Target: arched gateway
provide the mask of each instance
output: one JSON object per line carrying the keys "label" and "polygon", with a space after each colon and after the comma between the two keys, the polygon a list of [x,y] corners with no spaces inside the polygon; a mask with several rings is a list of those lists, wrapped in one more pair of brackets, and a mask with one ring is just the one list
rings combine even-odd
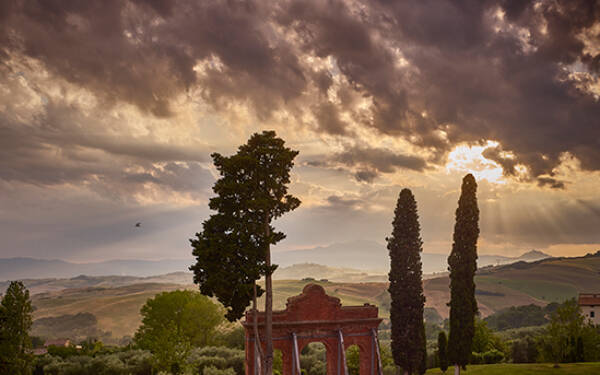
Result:
{"label": "arched gateway", "polygon": [[[342,306],[338,298],[328,296],[320,285],[307,284],[300,295],[288,298],[285,311],[273,311],[273,348],[281,350],[283,359],[283,375],[300,375],[299,353],[304,346],[312,342],[321,342],[326,346],[327,368],[327,375],[347,375],[345,351],[349,346],[357,344],[360,351],[360,375],[382,375],[382,370],[377,335],[377,330],[382,319],[378,318],[378,307],[367,304],[360,306]],[[246,334],[246,375],[258,375],[257,357],[254,345],[255,339],[253,328],[253,311],[247,311],[244,324]],[[261,346],[265,348],[264,327],[264,312],[258,312],[258,324]]]}

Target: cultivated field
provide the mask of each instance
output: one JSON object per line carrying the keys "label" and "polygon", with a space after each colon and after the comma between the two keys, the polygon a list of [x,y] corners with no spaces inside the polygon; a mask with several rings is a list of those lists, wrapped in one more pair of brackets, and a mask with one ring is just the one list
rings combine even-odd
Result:
{"label": "cultivated field", "polygon": [[[95,315],[98,320],[98,328],[104,331],[111,331],[115,338],[134,334],[140,322],[139,310],[146,300],[161,292],[183,288],[197,290],[197,286],[190,284],[190,275],[181,273],[152,278],[132,278],[133,285],[122,285],[130,281],[123,277],[79,278],[64,280],[49,280],[47,284],[36,280],[33,287],[37,290],[52,290],[45,293],[34,294],[32,298],[35,307],[34,318],[48,317],[87,312]],[[523,263],[480,270],[476,279],[477,288],[476,295],[481,315],[486,316],[496,311],[512,306],[535,304],[542,306],[550,302],[560,302],[576,296],[578,291],[589,291],[600,285],[600,255],[576,258],[552,259],[527,264]],[[274,309],[284,309],[288,297],[299,294],[307,283],[316,282],[323,286],[328,294],[340,298],[344,305],[359,305],[370,303],[379,306],[381,317],[389,316],[389,299],[386,282],[365,282],[361,283],[295,280],[274,280]],[[424,280],[426,307],[434,307],[443,318],[448,317],[449,281],[447,276]],[[56,290],[60,286],[70,289]]]}

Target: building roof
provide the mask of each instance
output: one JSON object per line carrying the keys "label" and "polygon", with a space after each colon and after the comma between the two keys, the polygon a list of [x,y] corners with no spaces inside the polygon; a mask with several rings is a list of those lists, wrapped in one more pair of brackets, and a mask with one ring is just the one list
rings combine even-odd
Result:
{"label": "building roof", "polygon": [[600,293],[596,294],[586,294],[580,293],[579,296],[578,304],[581,306],[593,306],[597,305],[600,306]]}
{"label": "building roof", "polygon": [[70,340],[68,339],[56,339],[52,340],[46,340],[46,342],[44,344],[45,347],[54,346],[64,346],[62,347],[69,346],[70,344]]}
{"label": "building roof", "polygon": [[37,349],[33,349],[32,352],[33,355],[43,355],[47,353],[47,349],[45,348],[35,348]]}

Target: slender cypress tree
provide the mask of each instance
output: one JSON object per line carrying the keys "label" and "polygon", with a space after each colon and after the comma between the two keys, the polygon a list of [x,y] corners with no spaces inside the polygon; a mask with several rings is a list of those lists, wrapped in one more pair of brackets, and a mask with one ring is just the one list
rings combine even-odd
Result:
{"label": "slender cypress tree", "polygon": [[426,373],[427,369],[427,344],[425,327],[425,323],[423,320],[421,332],[422,332],[422,351],[421,360],[418,369],[418,373],[419,375],[423,375]]}
{"label": "slender cypress tree", "polygon": [[392,352],[395,364],[403,368],[405,374],[410,374],[419,370],[423,355],[424,342],[423,325],[423,308],[425,300],[422,284],[422,267],[420,254],[422,250],[422,241],[420,235],[420,226],[418,220],[417,206],[413,195],[409,189],[403,189],[400,193],[395,211],[392,236],[386,239],[391,261],[391,266],[389,274],[389,291],[391,298],[391,306],[390,317],[392,328]]}
{"label": "slender cypress tree", "polygon": [[439,366],[442,372],[445,373],[448,368],[447,345],[447,340],[446,335],[444,331],[440,331],[438,335],[438,356]]}
{"label": "slender cypress tree", "polygon": [[450,285],[451,299],[449,304],[450,308],[450,331],[448,343],[448,355],[450,362],[455,365],[455,374],[460,374],[460,369],[468,364],[471,354],[471,349],[474,332],[474,319],[478,309],[475,297],[475,287],[474,278],[476,270],[477,250],[477,242],[479,234],[479,211],[476,196],[477,185],[474,176],[468,173],[463,179],[460,198],[456,212],[456,222],[454,230],[452,251],[448,259],[450,275]]}

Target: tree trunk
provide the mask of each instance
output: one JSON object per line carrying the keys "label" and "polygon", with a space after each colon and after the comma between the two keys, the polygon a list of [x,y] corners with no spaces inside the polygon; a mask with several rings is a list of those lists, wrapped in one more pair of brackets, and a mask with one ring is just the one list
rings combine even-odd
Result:
{"label": "tree trunk", "polygon": [[460,375],[460,365],[456,364],[455,365],[454,374],[456,375]]}
{"label": "tree trunk", "polygon": [[270,245],[270,222],[268,214],[266,214],[265,221],[266,261],[266,265],[267,271],[265,277],[266,298],[265,299],[265,328],[266,342],[265,365],[265,375],[272,375],[273,365],[273,352],[272,329],[272,285],[271,268]]}
{"label": "tree trunk", "polygon": [[254,342],[255,350],[255,356],[257,353],[259,357],[257,363],[259,367],[258,370],[258,374],[263,375],[263,367],[264,355],[262,349],[258,328],[258,317],[257,300],[257,296],[256,281],[253,286],[253,329],[255,337],[255,344]]}

